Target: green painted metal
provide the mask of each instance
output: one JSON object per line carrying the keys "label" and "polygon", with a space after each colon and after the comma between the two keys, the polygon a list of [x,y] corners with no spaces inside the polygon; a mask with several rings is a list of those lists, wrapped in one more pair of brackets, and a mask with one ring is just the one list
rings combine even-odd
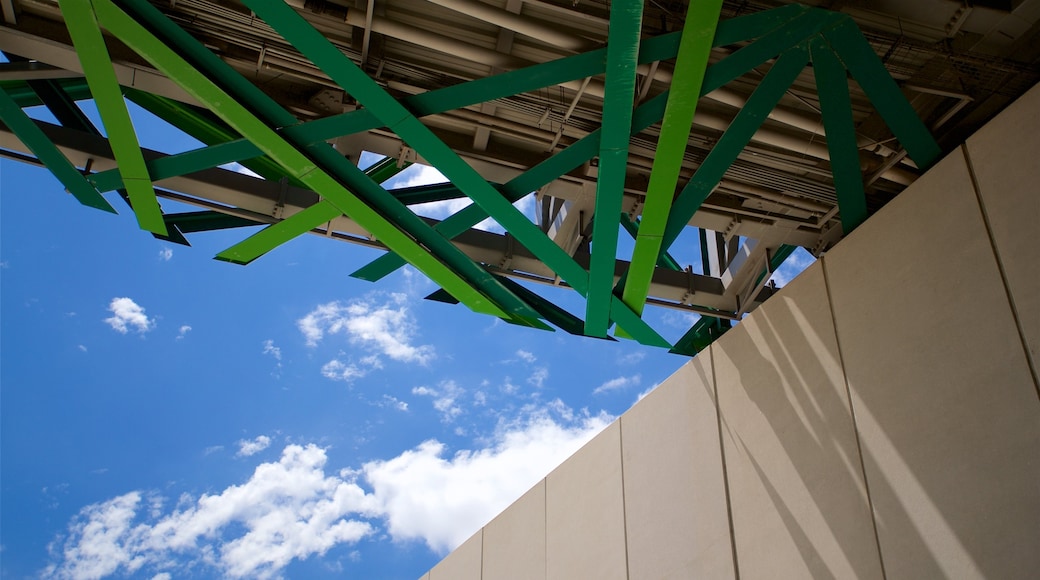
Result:
{"label": "green painted metal", "polygon": [[219,260],[240,264],[247,264],[278,246],[342,215],[341,211],[337,207],[327,200],[323,200],[286,219],[265,228],[241,242],[219,253],[216,257]]}
{"label": "green painted metal", "polygon": [[684,336],[680,338],[669,352],[690,356],[694,356],[720,337],[731,328],[732,324],[729,320],[708,316],[701,316],[698,320]]}
{"label": "green painted metal", "polygon": [[[640,228],[640,224],[637,220],[633,220],[627,213],[621,213],[621,225],[632,238],[636,240]],[[683,269],[675,259],[668,253],[664,251],[657,263],[658,267],[664,268],[675,271],[680,271]]]}
{"label": "green painted metal", "polygon": [[860,167],[859,154],[845,69],[823,39],[817,38],[810,43],[811,55],[829,153],[831,168],[835,186],[843,231],[847,235],[867,218],[866,200]]}
{"label": "green painted metal", "polygon": [[[594,157],[598,150],[601,129],[596,129],[589,134],[510,181],[503,187],[502,192],[507,199],[514,202],[524,195],[579,167]],[[758,50],[756,41],[709,67],[700,92],[700,97],[718,88],[768,60],[791,45],[771,44],[768,50]],[[471,205],[440,222],[435,228],[449,239],[459,235],[489,216],[480,206]],[[635,109],[633,116],[631,135],[637,134],[662,119],[669,93],[666,91],[648,100]],[[370,281],[378,280],[404,265],[405,261],[390,252],[354,272],[351,276]],[[746,58],[749,53],[762,60]]]}
{"label": "green painted metal", "polygon": [[743,107],[674,202],[662,240],[662,251],[666,251],[675,240],[711,192],[718,184],[725,172],[743,149],[782,96],[808,62],[808,49],[804,43],[783,53],[776,61]]}
{"label": "green painted metal", "polygon": [[418,244],[409,236],[389,223],[375,211],[348,191],[343,186],[247,110],[234,98],[185,61],[124,12],[106,0],[99,0],[96,9],[105,27],[201,103],[205,103],[232,128],[261,147],[266,154],[313,189],[322,192],[323,196],[395,251],[405,256],[418,268],[474,311],[499,316],[507,316],[505,312]]}
{"label": "green painted metal", "polygon": [[[604,72],[606,50],[599,50],[404,98],[401,103],[419,116],[443,112],[514,94],[510,91],[530,91]],[[154,180],[188,174],[231,162],[243,162],[264,155],[256,145],[243,138],[196,150],[169,156],[161,163],[164,173],[159,177],[149,162],[148,166]],[[361,109],[317,120],[280,128],[281,134],[298,144],[309,145],[337,137],[378,128],[383,124],[369,110]],[[713,46],[724,46],[756,37],[771,31],[809,9],[800,6],[791,5],[719,22]],[[738,51],[709,68],[704,84],[717,88],[778,54],[759,49],[759,41]],[[676,57],[681,33],[671,33],[642,41],[640,48],[639,64]],[[573,163],[567,158],[582,159],[572,166],[555,174],[553,179],[594,157],[599,143],[591,139],[558,160],[560,165]],[[636,110],[636,119],[642,114],[648,119],[634,123],[644,129],[660,119],[666,99],[658,97]],[[21,82],[0,81],[0,87],[16,88],[20,106],[40,104],[34,93]],[[76,101],[90,96],[83,78],[60,82]],[[116,189],[123,182],[102,171],[94,180],[101,191]],[[554,164],[546,164],[540,170],[550,173],[557,171]],[[148,13],[151,21],[161,21],[154,13]],[[146,108],[168,121],[157,109]],[[249,163],[243,164],[265,176]],[[130,89],[124,89],[128,96],[133,95]],[[486,219],[486,214],[472,223]]]}
{"label": "green painted metal", "polygon": [[[207,111],[164,97],[131,89],[124,88],[124,92],[128,99],[166,122],[207,145],[218,145],[238,140],[240,136]],[[288,177],[278,164],[262,155],[235,161],[267,180],[276,181]],[[290,176],[290,182],[299,187],[303,184]]]}
{"label": "green painted metal", "polygon": [[391,157],[386,157],[365,170],[364,174],[377,184],[381,184],[410,166],[411,162],[405,162],[399,165],[397,160]]}
{"label": "green painted metal", "polygon": [[636,65],[642,22],[642,0],[614,0],[611,5],[607,45],[607,63],[600,143],[599,161],[592,242],[594,250],[591,255],[589,273],[589,288],[586,306],[585,333],[590,336],[605,337],[609,326],[611,293],[614,282],[619,225],[627,170],[629,143],[636,83]]}
{"label": "green painted metal", "polygon": [[938,160],[942,152],[927,128],[917,115],[862,33],[850,17],[844,16],[838,24],[825,32],[824,36],[838,56],[866,94],[893,133],[906,150],[909,156],[921,170],[925,170]]}
{"label": "green painted metal", "polygon": [[[19,80],[2,80],[0,84],[0,89],[6,92],[21,108],[25,108],[42,105],[42,101],[27,82]],[[72,79],[62,79],[51,81],[56,83],[75,101],[92,98],[85,78],[74,78]]]}
{"label": "green painted metal", "polygon": [[91,3],[80,0],[61,0],[59,3],[75,48],[108,135],[108,139],[139,225],[142,229],[163,235],[168,233],[144,160],[119,84]]}
{"label": "green painted metal", "polygon": [[35,123],[6,92],[0,90],[0,119],[36,156],[81,204],[113,213],[115,210],[58,149]]}
{"label": "green painted metal", "polygon": [[[395,132],[494,218],[520,242],[584,296],[588,293],[588,273],[446,145],[398,102],[389,95],[315,29],[284,3],[276,0],[246,0],[249,7],[342,87],[350,87],[350,94]],[[631,334],[641,342],[663,346],[669,344],[633,313],[622,305],[623,312],[615,313],[615,321],[620,325],[630,327]],[[615,297],[611,310],[622,303]]]}
{"label": "green painted metal", "polygon": [[[586,336],[584,331],[585,325],[584,321],[516,282],[504,277],[500,277],[503,283],[520,296],[540,312],[543,318],[572,335]],[[593,337],[600,338],[610,341],[616,341],[613,337]]]}
{"label": "green painted metal", "polygon": [[662,125],[641,219],[640,228],[622,297],[623,301],[638,314],[642,313],[649,290],[655,266],[660,259],[662,238],[675,193],[704,76],[721,7],[721,0],[690,3]]}
{"label": "green painted metal", "polygon": [[[219,253],[217,259],[239,264],[247,264],[281,245],[330,221],[344,214],[328,200],[322,200],[317,203],[277,223],[271,225],[243,241]],[[365,170],[365,174],[377,181],[382,181],[403,169],[398,167],[395,159],[387,157]]]}
{"label": "green painted metal", "polygon": [[[409,243],[412,237],[425,247],[426,253],[415,253],[413,263],[422,270],[421,264],[446,266],[458,279],[451,282],[454,288],[442,285],[466,303],[458,293],[467,292],[472,307],[491,308],[502,316],[536,319],[536,312],[507,290],[484,270],[368,177],[326,143],[300,144],[290,139],[284,144],[306,151],[307,159],[327,178],[336,182],[338,187],[351,199],[363,204],[355,195],[361,195],[369,205],[353,212],[375,209],[385,219],[389,219],[396,233],[403,231]],[[238,74],[234,70],[143,0],[125,0],[126,5],[132,5],[137,16],[165,35],[167,40],[197,61],[194,65],[214,78],[220,79],[237,98],[265,117],[267,123],[281,128],[292,117],[269,97]],[[308,170],[296,176],[327,198],[329,192],[308,182]],[[345,212],[372,233],[376,233],[353,214]],[[540,325],[536,320],[524,320],[523,324]],[[335,199],[329,199],[342,210],[344,205]],[[349,193],[339,184],[345,184],[354,191]],[[486,304],[488,298],[493,304]]]}

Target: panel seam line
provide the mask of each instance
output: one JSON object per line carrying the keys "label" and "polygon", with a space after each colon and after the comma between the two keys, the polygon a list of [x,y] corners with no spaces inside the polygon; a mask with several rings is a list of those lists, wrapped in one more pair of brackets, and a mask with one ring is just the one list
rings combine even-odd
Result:
{"label": "panel seam line", "polygon": [[708,351],[712,374],[712,382],[716,415],[720,455],[724,487],[731,548],[731,555],[733,564],[735,580],[740,580],[740,576],[738,559],[729,480],[722,429],[721,406],[719,397],[714,355],[714,346],[709,346]]}
{"label": "panel seam line", "polygon": [[998,268],[1003,286],[1027,364],[1029,368],[1038,398],[1040,398],[1040,382],[1036,365],[1032,358],[1025,336],[1017,306],[1012,293],[1005,268],[996,244],[996,241],[987,210],[982,198],[979,184],[966,143],[960,146],[971,182],[990,244],[991,250]]}
{"label": "panel seam line", "polygon": [[864,455],[856,413],[851,392],[851,387],[847,372],[837,326],[837,319],[831,294],[825,256],[820,256],[821,269],[831,322],[838,354],[838,361],[841,369],[848,405],[859,461],[873,532],[883,580],[887,580],[887,572],[881,546],[876,513],[870,488],[869,479],[866,472]]}

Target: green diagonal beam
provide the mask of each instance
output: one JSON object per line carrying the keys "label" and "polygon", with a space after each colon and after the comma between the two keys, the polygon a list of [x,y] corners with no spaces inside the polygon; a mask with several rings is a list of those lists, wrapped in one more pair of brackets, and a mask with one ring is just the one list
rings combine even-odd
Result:
{"label": "green diagonal beam", "polygon": [[200,102],[211,105],[215,113],[242,135],[260,145],[264,153],[277,162],[289,173],[298,177],[312,189],[318,191],[368,231],[379,237],[384,244],[405,256],[419,269],[474,311],[505,317],[506,313],[404,233],[389,223],[370,207],[354,196],[339,183],[242,106],[239,102],[172,51],[125,13],[107,0],[99,0],[96,9],[103,25],[135,51]]}
{"label": "green diagonal beam", "polygon": [[[640,223],[632,219],[626,213],[622,213],[621,218],[621,225],[633,239],[637,239],[640,227]],[[680,271],[683,269],[679,264],[669,253],[665,252],[661,256],[657,262],[657,266],[675,271]]]}
{"label": "green diagonal beam", "polygon": [[84,177],[50,140],[36,124],[5,91],[0,90],[0,119],[30,150],[81,204],[113,213],[117,212]]}
{"label": "green diagonal beam", "polygon": [[942,151],[924,124],[920,119],[853,20],[845,15],[839,24],[824,33],[825,38],[865,93],[910,157],[923,172],[940,157]]}
{"label": "green diagonal beam", "polygon": [[622,299],[635,312],[641,314],[648,294],[655,266],[659,260],[660,248],[687,147],[692,123],[708,63],[713,38],[721,9],[722,0],[708,0],[689,4],[672,83],[656,151],[637,237]]}
{"label": "green diagonal beam", "polygon": [[593,247],[589,271],[589,288],[586,306],[585,335],[605,338],[609,326],[611,294],[614,281],[619,225],[627,167],[631,124],[636,82],[637,57],[642,23],[642,0],[614,0],[611,4],[607,44],[607,59],[597,182],[592,239]]}
{"label": "green diagonal beam", "polygon": [[[326,143],[302,144],[285,129],[283,142],[299,153],[304,149],[307,159],[327,177],[339,184],[341,189],[352,199],[372,210],[396,230],[421,245],[426,254],[416,257],[429,264],[430,257],[447,268],[470,287],[457,286],[453,293],[467,290],[492,302],[495,312],[508,312],[507,317],[516,317],[516,323],[543,328],[549,328],[537,321],[537,313],[503,286],[483,268],[435,231],[425,222]],[[287,123],[296,123],[295,119],[272,99],[245,79],[224,62],[144,0],[123,0],[124,4],[131,6],[135,16],[193,60],[190,66],[197,67],[204,77],[218,79],[240,101],[262,118],[258,120],[268,126],[285,127]],[[313,189],[328,197],[327,192],[308,184]],[[342,211],[343,205],[334,199],[329,199]],[[355,216],[347,213],[366,229],[365,224]],[[344,183],[352,192],[343,188]]]}
{"label": "green diagonal beam", "polygon": [[804,43],[783,53],[776,61],[756,89],[674,202],[663,237],[661,251],[667,251],[696,212],[718,184],[726,171],[744,148],[782,96],[805,67],[808,61],[808,48]]}
{"label": "green diagonal beam", "polygon": [[[348,87],[351,95],[377,116],[388,127],[396,133],[502,225],[521,243],[583,295],[588,294],[588,273],[527,218],[403,106],[389,95],[289,6],[279,0],[245,0],[249,7],[342,87]],[[616,298],[612,307],[615,320],[641,342],[662,346],[669,344]]]}
{"label": "green diagonal beam", "polygon": [[867,207],[860,166],[859,156],[846,71],[823,38],[816,38],[810,44],[810,49],[833,177],[844,236],[848,234],[867,218]]}
{"label": "green diagonal beam", "polygon": [[[738,50],[707,69],[700,94],[702,96],[730,82],[789,48],[801,40],[818,32],[829,13],[814,11],[807,14],[802,9],[795,11],[789,10],[784,13],[792,13],[794,20],[768,20],[775,27],[764,30],[762,38]],[[514,202],[530,192],[538,189],[592,159],[598,151],[601,130],[597,129],[576,142],[521,174],[506,184],[502,192],[507,199]],[[489,216],[480,206],[470,205],[439,223],[435,229],[447,237],[454,238]],[[667,91],[645,102],[634,111],[631,135],[637,134],[662,119],[668,96]],[[392,253],[387,253],[350,275],[368,281],[377,281],[404,265],[405,261]],[[716,43],[726,24],[734,21],[722,21],[716,32]],[[791,34],[786,29],[797,28],[797,34]]]}
{"label": "green diagonal beam", "polygon": [[125,103],[91,2],[80,0],[60,0],[59,4],[82,67],[107,133],[110,146],[117,161],[124,186],[128,194],[139,225],[144,230],[163,235],[168,233],[144,160],[136,134]]}
{"label": "green diagonal beam", "polygon": [[[218,254],[217,259],[239,264],[248,264],[277,247],[344,214],[330,201],[323,199],[309,207],[265,228],[253,235]],[[387,157],[365,170],[364,174],[383,181],[404,168],[398,168],[395,159]]]}
{"label": "green diagonal beam", "polygon": [[[401,102],[418,116],[434,114],[512,95],[511,91],[526,92],[569,81],[604,73],[606,49],[594,51],[404,98]],[[154,181],[199,171],[227,163],[244,161],[264,155],[257,146],[244,138],[170,156],[162,161],[162,178],[155,174],[156,168],[148,164]],[[809,9],[796,4],[719,22],[713,46],[723,46],[758,37],[776,30],[784,30]],[[283,128],[282,134],[296,143],[311,144],[380,127],[382,123],[366,108]],[[774,56],[789,43],[769,54],[771,43],[763,38],[724,59],[725,66],[709,68],[709,75],[717,71],[727,78],[734,78]],[[642,41],[639,64],[676,57],[681,33],[671,33]],[[117,168],[94,174],[91,179],[102,192],[121,187]],[[149,17],[149,24],[164,25],[163,21],[144,8],[144,14]],[[592,155],[577,164],[583,163],[595,155],[598,142],[591,148]],[[723,74],[723,70],[740,71],[731,75]],[[69,83],[86,83],[81,79],[72,79]]]}

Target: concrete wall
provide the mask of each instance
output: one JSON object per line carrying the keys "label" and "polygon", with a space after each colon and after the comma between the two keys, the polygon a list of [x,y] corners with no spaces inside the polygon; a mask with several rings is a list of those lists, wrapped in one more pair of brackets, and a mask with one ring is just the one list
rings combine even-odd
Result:
{"label": "concrete wall", "polygon": [[1040,383],[1036,370],[1040,326],[1040,87],[1036,87],[946,158],[777,295],[660,386],[431,571],[428,580],[743,578],[1040,578]]}

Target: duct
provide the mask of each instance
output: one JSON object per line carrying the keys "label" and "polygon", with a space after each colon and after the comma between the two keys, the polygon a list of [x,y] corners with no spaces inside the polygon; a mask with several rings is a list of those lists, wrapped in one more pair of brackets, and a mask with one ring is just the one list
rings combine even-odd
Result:
{"label": "duct", "polygon": [[583,52],[597,48],[597,43],[554,28],[544,23],[473,0],[430,0],[430,2],[518,33],[536,40],[573,52]]}

